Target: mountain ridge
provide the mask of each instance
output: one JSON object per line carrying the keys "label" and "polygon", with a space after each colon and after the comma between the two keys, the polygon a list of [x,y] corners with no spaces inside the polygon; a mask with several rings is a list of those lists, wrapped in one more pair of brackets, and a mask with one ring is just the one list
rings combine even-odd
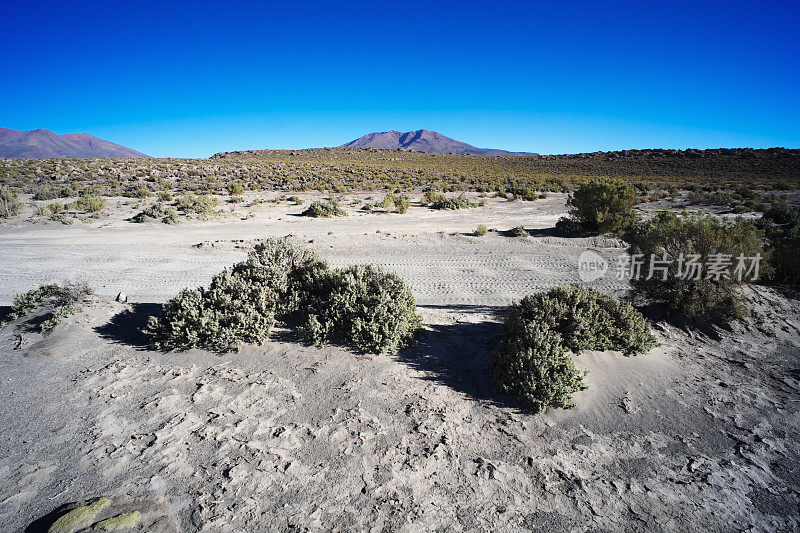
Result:
{"label": "mountain ridge", "polygon": [[373,132],[339,146],[343,148],[351,147],[387,149],[413,150],[423,152],[443,154],[504,156],[537,155],[529,152],[513,152],[505,150],[488,148],[480,148],[451,138],[430,130],[421,129],[404,132],[393,130],[382,132]]}
{"label": "mountain ridge", "polygon": [[86,132],[72,133],[60,135],[44,128],[38,128],[33,130],[23,131],[0,127],[0,157],[16,159],[63,158],[150,158],[150,156],[132,149],[94,136]]}

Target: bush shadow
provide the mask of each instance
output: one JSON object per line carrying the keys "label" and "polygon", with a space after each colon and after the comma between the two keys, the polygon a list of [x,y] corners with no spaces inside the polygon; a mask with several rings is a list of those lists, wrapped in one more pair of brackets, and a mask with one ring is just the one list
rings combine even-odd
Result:
{"label": "bush shadow", "polygon": [[518,401],[497,391],[492,378],[491,365],[493,355],[503,336],[501,317],[501,309],[486,306],[453,305],[455,306],[419,306],[425,308],[447,309],[454,312],[491,313],[491,318],[482,321],[427,325],[418,335],[413,344],[401,351],[397,356],[400,361],[412,368],[427,374],[426,379],[434,381],[477,400],[505,407],[524,408]]}
{"label": "bush shadow", "polygon": [[11,313],[12,311],[12,307],[10,306],[0,306],[0,323],[3,323],[6,319]]}
{"label": "bush shadow", "polygon": [[148,348],[152,344],[141,331],[150,316],[159,315],[162,311],[162,304],[154,303],[135,303],[129,304],[130,308],[115,315],[106,323],[94,328],[101,338],[117,343],[144,349]]}

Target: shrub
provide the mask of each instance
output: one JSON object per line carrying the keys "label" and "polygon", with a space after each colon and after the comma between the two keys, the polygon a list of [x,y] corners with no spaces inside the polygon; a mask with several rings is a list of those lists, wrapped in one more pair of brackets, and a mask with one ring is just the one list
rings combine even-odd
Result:
{"label": "shrub", "polygon": [[303,216],[320,217],[335,217],[347,216],[347,212],[341,208],[339,202],[333,199],[328,199],[326,202],[318,201],[312,202],[306,210],[302,214]]}
{"label": "shrub", "polygon": [[284,316],[296,311],[309,300],[310,291],[322,274],[327,271],[327,266],[312,253],[294,246],[282,239],[268,239],[255,247],[246,260],[214,276],[208,289],[185,289],[165,304],[162,316],[150,318],[144,331],[153,341],[157,348],[165,350],[198,347],[220,352],[238,351],[239,342],[261,344],[266,340],[278,314]]}
{"label": "shrub", "polygon": [[296,195],[292,195],[287,198],[287,201],[293,202],[295,205],[299,205],[302,204],[302,200],[297,196]]}
{"label": "shrub", "polygon": [[55,199],[60,197],[59,191],[51,188],[46,188],[48,189],[43,189],[38,191],[33,195],[32,200],[38,201]]}
{"label": "shrub", "polygon": [[539,197],[536,191],[529,187],[516,187],[514,188],[509,188],[507,192],[513,194],[516,199],[528,201],[534,201]]}
{"label": "shrub", "polygon": [[143,187],[138,188],[129,190],[124,192],[123,196],[132,198],[143,199],[147,198],[153,195],[152,191],[148,189]]}
{"label": "shrub", "polygon": [[28,320],[23,326],[41,332],[46,332],[51,330],[65,318],[75,313],[78,309],[78,304],[93,292],[85,283],[77,282],[68,282],[63,285],[51,284],[45,284],[25,293],[16,295],[13,300],[10,313],[5,319],[9,321],[24,317],[44,308],[49,308],[48,312],[35,320]]}
{"label": "shrub", "polygon": [[158,200],[162,202],[169,202],[173,200],[173,197],[171,193],[167,191],[158,191],[157,196]]}
{"label": "shrub", "polygon": [[228,193],[232,196],[237,196],[242,195],[245,191],[244,186],[240,182],[234,181],[228,183],[225,187]]}
{"label": "shrub", "polygon": [[440,194],[434,196],[430,206],[435,209],[455,210],[478,207],[480,204],[476,202],[472,202],[467,199],[465,194],[461,193],[457,198],[446,198],[444,195]]}
{"label": "shrub", "polygon": [[777,283],[782,284],[789,285],[800,288],[800,226],[796,226],[774,236],[770,248],[770,263],[773,269],[772,280]]}
{"label": "shrub", "polygon": [[384,198],[382,201],[374,205],[374,207],[385,209],[387,211],[395,211],[399,213],[406,213],[410,205],[410,200],[404,195],[399,196],[389,193]]}
{"label": "shrub", "polygon": [[577,221],[567,217],[562,217],[556,222],[555,229],[556,235],[563,237],[576,237],[581,236],[584,232],[584,227]]}
{"label": "shrub", "polygon": [[178,222],[178,213],[176,209],[172,207],[159,204],[153,204],[132,217],[130,221],[137,223],[141,223],[151,219],[161,219],[162,222],[166,224],[174,224]]}
{"label": "shrub", "polygon": [[276,320],[298,321],[304,339],[319,345],[333,339],[340,339],[364,351],[379,353],[396,350],[407,342],[420,325],[411,293],[397,276],[366,265],[342,270],[332,270],[312,252],[294,246],[285,240],[272,238],[258,244],[245,261],[237,264],[214,277],[208,289],[185,290],[165,304],[163,315],[151,317],[144,331],[159,349],[183,349],[199,347],[221,352],[238,350],[240,342],[260,344],[266,340]]}
{"label": "shrub", "polygon": [[102,198],[92,194],[88,194],[78,198],[74,204],[75,208],[80,211],[90,213],[98,213],[107,206],[106,201]]}
{"label": "shrub", "polygon": [[416,313],[415,301],[410,291],[398,276],[369,265],[356,265],[343,270],[332,272],[317,299],[316,312],[309,314],[301,330],[307,341],[320,345],[332,339],[340,339],[366,352],[379,353],[394,352],[409,342],[421,325],[421,318]]}
{"label": "shrub", "polygon": [[596,290],[576,285],[569,287],[557,287],[548,292],[531,295],[510,308],[505,323],[505,336],[492,364],[494,378],[500,390],[520,398],[536,412],[552,407],[572,407],[571,394],[584,388],[584,373],[578,371],[568,351],[578,354],[582,350],[619,350],[628,354],[643,353],[656,345],[656,341],[641,314],[629,304]]}
{"label": "shrub", "polygon": [[604,232],[618,232],[626,230],[638,219],[632,208],[638,201],[637,191],[635,187],[619,179],[603,178],[597,178],[579,187],[568,200],[567,204],[570,208],[570,216],[589,231]]}
{"label": "shrub", "polygon": [[[744,312],[737,286],[746,279],[739,280],[735,272],[739,256],[746,258],[764,254],[763,245],[759,232],[753,223],[739,218],[732,222],[724,222],[712,216],[681,218],[672,213],[665,212],[657,215],[652,221],[638,225],[632,233],[634,244],[628,250],[632,257],[642,257],[641,275],[635,276],[631,282],[638,297],[648,301],[664,303],[671,309],[690,321],[724,322],[741,316]],[[722,258],[713,254],[724,254],[730,261],[730,277],[717,276],[705,268],[709,263]],[[702,267],[697,276],[696,270],[687,271],[690,258]],[[668,265],[651,264],[651,257],[655,261],[662,260],[665,253],[669,261]],[[761,265],[760,276],[767,273],[766,267]]]}
{"label": "shrub", "polygon": [[16,193],[5,187],[0,187],[0,218],[12,218],[20,214],[23,209],[23,205],[20,201]]}
{"label": "shrub", "polygon": [[473,235],[478,237],[485,236],[488,232],[488,228],[484,225],[480,225],[474,230]]}
{"label": "shrub", "polygon": [[219,201],[216,197],[212,197],[208,195],[195,195],[188,192],[175,202],[175,206],[179,211],[183,211],[187,215],[195,214],[203,217],[214,214],[214,208],[219,205]]}
{"label": "shrub", "polygon": [[508,234],[513,237],[527,237],[531,234],[525,230],[523,226],[518,226],[513,228],[508,231]]}

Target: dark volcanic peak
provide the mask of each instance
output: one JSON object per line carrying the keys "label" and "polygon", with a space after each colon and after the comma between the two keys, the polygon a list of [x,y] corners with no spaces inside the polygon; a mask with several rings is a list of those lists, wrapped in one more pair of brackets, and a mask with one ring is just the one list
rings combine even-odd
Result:
{"label": "dark volcanic peak", "polygon": [[137,151],[96,137],[86,133],[72,133],[60,135],[43,128],[27,131],[20,131],[0,127],[0,157],[11,158],[149,158],[150,156]]}
{"label": "dark volcanic peak", "polygon": [[368,134],[341,146],[344,147],[357,147],[383,149],[400,149],[442,154],[450,153],[455,154],[488,155],[498,156],[517,155],[535,155],[527,152],[511,152],[498,149],[478,148],[469,144],[452,139],[437,132],[422,129],[403,133],[398,131],[378,132]]}

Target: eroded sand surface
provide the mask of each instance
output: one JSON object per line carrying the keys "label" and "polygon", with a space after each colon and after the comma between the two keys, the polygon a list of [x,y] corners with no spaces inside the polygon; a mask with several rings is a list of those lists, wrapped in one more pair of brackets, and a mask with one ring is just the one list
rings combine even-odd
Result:
{"label": "eroded sand surface", "polygon": [[[562,196],[536,202],[498,202],[473,210],[445,214],[413,207],[407,215],[362,215],[332,220],[312,220],[290,216],[298,208],[271,206],[253,219],[168,226],[109,220],[106,227],[20,225],[0,228],[0,304],[7,306],[13,293],[82,273],[99,294],[93,304],[46,336],[27,334],[19,350],[14,328],[0,329],[0,521],[3,530],[17,531],[64,504],[106,495],[158,502],[186,531],[359,530],[710,530],[795,530],[799,528],[800,390],[800,302],[770,288],[751,291],[755,314],[730,330],[717,330],[710,336],[660,325],[655,328],[662,346],[645,355],[627,358],[617,353],[585,353],[577,358],[578,366],[589,370],[589,389],[577,395],[578,409],[533,416],[493,392],[487,366],[500,335],[497,308],[541,288],[577,281],[576,258],[587,247],[614,254],[623,249],[616,239],[560,239],[546,235],[518,239],[495,234],[480,238],[463,235],[478,225],[549,229],[564,209]],[[244,256],[254,238],[290,234],[337,265],[368,261],[398,272],[411,285],[427,325],[417,344],[397,356],[361,357],[341,347],[318,349],[299,344],[290,332],[278,331],[264,347],[246,347],[240,354],[219,356],[196,350],[183,353],[148,352],[136,330],[151,311],[182,287],[206,283],[212,274]],[[595,286],[618,293],[626,287],[612,278]],[[109,301],[120,289],[131,295],[132,306]]]}

